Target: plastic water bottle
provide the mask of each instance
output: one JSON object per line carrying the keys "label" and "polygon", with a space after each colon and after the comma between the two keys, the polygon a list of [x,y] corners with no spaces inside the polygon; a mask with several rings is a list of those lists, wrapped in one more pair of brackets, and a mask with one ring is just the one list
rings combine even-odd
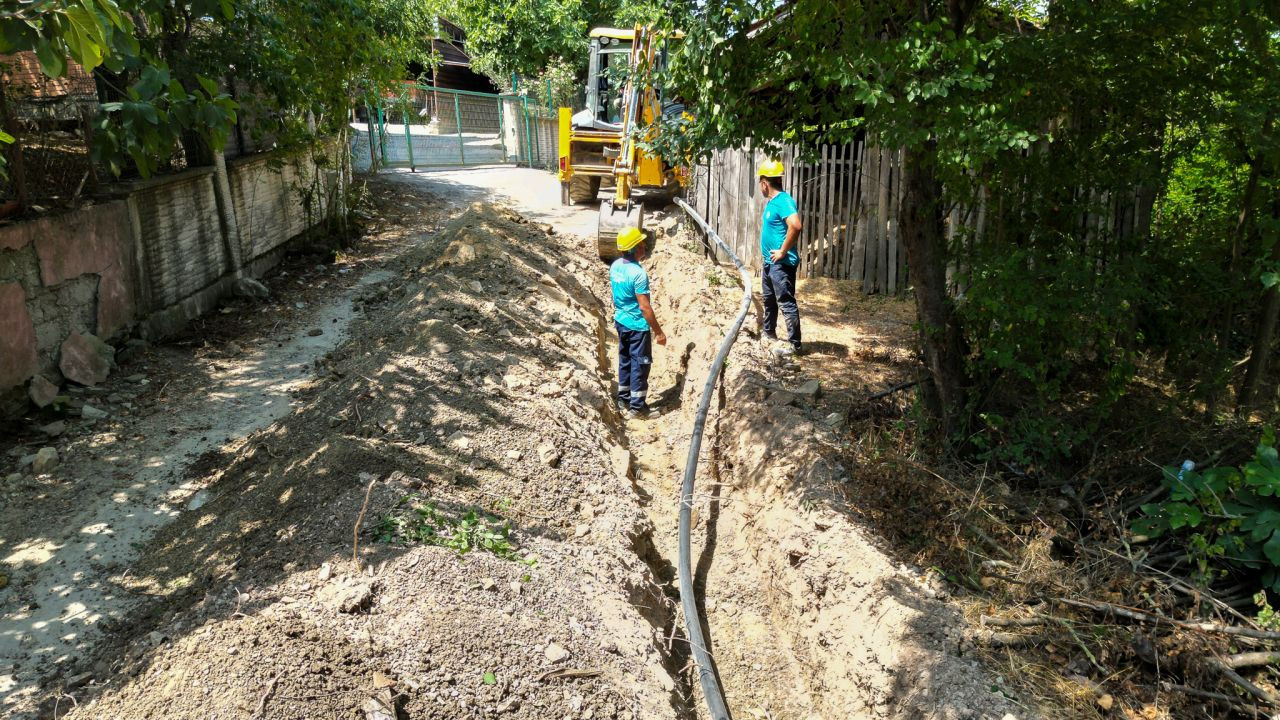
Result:
{"label": "plastic water bottle", "polygon": [[1191,460],[1187,459],[1182,462],[1177,478],[1181,482],[1185,473],[1195,470],[1196,464]]}

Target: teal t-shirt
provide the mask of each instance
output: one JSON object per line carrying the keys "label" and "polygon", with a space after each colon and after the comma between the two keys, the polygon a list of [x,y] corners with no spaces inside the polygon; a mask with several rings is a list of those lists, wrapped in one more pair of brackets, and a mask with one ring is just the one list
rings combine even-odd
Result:
{"label": "teal t-shirt", "polygon": [[[770,251],[781,249],[786,239],[787,229],[786,219],[798,211],[795,201],[786,191],[780,191],[767,202],[764,209],[761,236],[761,250],[764,263],[771,263]],[[783,264],[794,267],[799,264],[799,257],[794,247],[781,259]]]}
{"label": "teal t-shirt", "polygon": [[610,279],[615,310],[614,319],[629,330],[648,331],[650,328],[641,311],[636,296],[650,293],[648,276],[640,264],[623,258],[619,258],[612,263],[610,270]]}

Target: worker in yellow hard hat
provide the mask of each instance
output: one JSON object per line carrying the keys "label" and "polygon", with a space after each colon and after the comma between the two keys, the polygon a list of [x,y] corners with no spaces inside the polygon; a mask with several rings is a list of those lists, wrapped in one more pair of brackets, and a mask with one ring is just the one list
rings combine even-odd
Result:
{"label": "worker in yellow hard hat", "polygon": [[650,413],[647,401],[648,378],[652,360],[651,341],[665,346],[666,337],[657,319],[650,301],[649,278],[640,263],[647,255],[647,243],[645,233],[638,227],[625,227],[618,233],[617,246],[622,255],[610,266],[610,278],[614,308],[615,326],[619,336],[618,382],[618,408],[631,417],[642,417]]}
{"label": "worker in yellow hard hat", "polygon": [[801,330],[796,294],[796,280],[799,262],[797,245],[802,226],[796,202],[783,188],[784,167],[780,161],[772,160],[760,164],[758,171],[758,186],[765,203],[763,211],[760,245],[763,260],[762,275],[762,291],[764,311],[762,340],[778,346],[776,332],[779,310],[785,319],[788,331],[787,344],[773,348],[780,356],[801,352]]}

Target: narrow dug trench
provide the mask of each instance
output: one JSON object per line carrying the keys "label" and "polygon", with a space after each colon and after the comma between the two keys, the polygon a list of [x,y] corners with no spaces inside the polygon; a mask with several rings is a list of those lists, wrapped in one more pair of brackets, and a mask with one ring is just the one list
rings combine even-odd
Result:
{"label": "narrow dug trench", "polygon": [[[836,488],[842,477],[833,431],[816,417],[812,363],[833,361],[807,355],[782,365],[759,346],[756,320],[749,316],[747,327],[729,357],[709,421],[694,499],[693,547],[695,576],[719,673],[733,717],[812,720],[822,718],[998,718],[1034,716],[1004,692],[1002,683],[966,654],[964,621],[919,572],[897,565],[879,549]],[[664,413],[657,419],[629,422],[628,444],[635,457],[638,492],[655,530],[657,553],[675,559],[680,481],[697,404],[711,360],[739,302],[741,290],[732,266],[716,267],[700,256],[699,240],[687,234],[662,240],[648,264],[657,314],[668,335],[668,346],[657,350],[651,392],[661,395]],[[700,716],[705,716],[699,688],[694,701]]]}

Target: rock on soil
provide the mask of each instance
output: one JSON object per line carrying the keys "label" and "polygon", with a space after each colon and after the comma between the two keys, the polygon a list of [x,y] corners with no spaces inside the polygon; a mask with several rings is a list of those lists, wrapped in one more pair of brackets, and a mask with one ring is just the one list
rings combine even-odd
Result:
{"label": "rock on soil", "polygon": [[104,381],[108,376],[114,364],[114,349],[92,334],[72,333],[63,342],[60,349],[59,368],[64,376],[74,382],[87,386],[94,386]]}
{"label": "rock on soil", "polygon": [[32,471],[39,475],[47,473],[54,469],[59,463],[59,457],[55,448],[49,447],[44,447],[37,452],[32,463]]}
{"label": "rock on soil", "polygon": [[37,407],[44,408],[52,404],[57,397],[60,388],[42,375],[37,374],[31,379],[28,390],[28,393],[31,400]]}
{"label": "rock on soil", "polygon": [[96,420],[108,418],[110,413],[85,403],[80,409],[80,413],[81,417],[87,420]]}

